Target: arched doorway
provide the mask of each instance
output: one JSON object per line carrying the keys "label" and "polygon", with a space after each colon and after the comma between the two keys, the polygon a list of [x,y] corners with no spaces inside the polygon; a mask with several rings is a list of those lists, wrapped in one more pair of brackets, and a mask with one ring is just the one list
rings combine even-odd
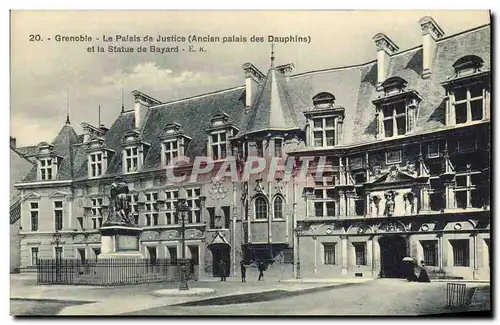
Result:
{"label": "arched doorway", "polygon": [[406,255],[406,240],[404,237],[396,235],[386,236],[380,237],[378,241],[380,248],[380,258],[381,266],[380,277],[387,278],[396,278],[405,277],[405,273],[404,266],[402,262],[403,259]]}
{"label": "arched doorway", "polygon": [[226,276],[230,275],[231,266],[230,255],[230,246],[227,244],[213,244],[208,247],[212,253],[212,268],[214,277],[221,277],[220,267],[220,263],[221,259],[224,262],[226,271]]}

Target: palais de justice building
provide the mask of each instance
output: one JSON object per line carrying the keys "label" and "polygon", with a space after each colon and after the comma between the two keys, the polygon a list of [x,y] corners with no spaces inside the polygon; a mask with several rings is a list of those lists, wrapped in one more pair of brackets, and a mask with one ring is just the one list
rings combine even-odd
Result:
{"label": "palais de justice building", "polygon": [[[430,273],[474,279],[488,279],[490,274],[490,103],[491,94],[490,47],[490,24],[448,36],[430,16],[414,23],[422,32],[422,43],[414,48],[402,50],[386,35],[379,33],[373,37],[373,62],[294,74],[294,64],[275,65],[273,56],[269,68],[262,71],[250,63],[242,64],[242,86],[165,103],[139,91],[134,91],[135,104],[131,110],[117,108],[117,118],[109,128],[82,123],[83,134],[77,134],[68,119],[54,140],[18,150],[36,164],[17,186],[21,193],[21,267],[26,269],[36,264],[37,258],[95,259],[100,252],[99,229],[106,217],[110,185],[119,174],[129,184],[135,221],[144,229],[140,237],[141,250],[145,257],[175,259],[181,256],[180,226],[175,217],[175,206],[180,184],[169,182],[164,168],[175,156],[211,156],[215,161],[215,171],[230,156],[241,162],[251,156],[282,157],[283,161],[308,156],[316,157],[309,165],[308,181],[284,180],[281,173],[254,175],[246,182],[234,182],[229,178],[217,179],[210,174],[182,186],[186,189],[190,208],[186,233],[186,255],[195,262],[200,276],[217,275],[220,258],[228,264],[231,275],[239,273],[240,259],[253,260],[284,255],[284,264],[296,267],[299,258],[301,277],[391,277],[399,275],[399,263],[406,255],[425,262]],[[191,166],[187,164],[174,170],[176,174],[190,176]],[[53,241],[53,233],[57,230],[63,235],[58,249]]]}

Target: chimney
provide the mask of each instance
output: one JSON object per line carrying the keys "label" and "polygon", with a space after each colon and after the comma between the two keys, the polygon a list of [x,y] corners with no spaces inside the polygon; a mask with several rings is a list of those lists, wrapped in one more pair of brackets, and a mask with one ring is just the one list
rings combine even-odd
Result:
{"label": "chimney", "polygon": [[422,78],[429,78],[432,72],[432,62],[433,62],[436,49],[436,41],[443,37],[444,32],[431,16],[425,16],[418,21],[421,27],[423,40],[422,39],[423,49],[423,63]]}
{"label": "chimney", "polygon": [[245,82],[246,90],[245,107],[251,107],[254,96],[256,92],[258,83],[264,79],[264,74],[259,70],[251,63],[246,63],[241,66],[245,72]]}
{"label": "chimney", "polygon": [[377,48],[377,90],[380,90],[380,86],[383,81],[385,81],[390,58],[390,56],[399,50],[398,46],[388,37],[382,33],[377,33],[373,38]]}
{"label": "chimney", "polygon": [[135,89],[132,93],[134,97],[134,101],[135,127],[136,129],[140,129],[143,125],[147,111],[149,107],[161,104],[161,102]]}
{"label": "chimney", "polygon": [[293,63],[288,63],[290,64],[281,65],[275,68],[279,71],[285,76],[286,81],[289,81],[291,74],[294,69],[295,68]]}
{"label": "chimney", "polygon": [[10,137],[10,147],[12,148],[16,148],[16,138],[11,136]]}

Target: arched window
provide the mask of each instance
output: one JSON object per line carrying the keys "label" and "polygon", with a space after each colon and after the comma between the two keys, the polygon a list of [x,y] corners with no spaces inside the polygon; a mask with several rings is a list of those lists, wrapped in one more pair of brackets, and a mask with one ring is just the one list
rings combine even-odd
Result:
{"label": "arched window", "polygon": [[255,218],[258,219],[267,219],[268,217],[267,213],[268,209],[266,200],[262,197],[258,197],[255,201]]}
{"label": "arched window", "polygon": [[279,196],[277,196],[274,200],[274,211],[273,209],[275,219],[282,219],[283,217],[283,199]]}

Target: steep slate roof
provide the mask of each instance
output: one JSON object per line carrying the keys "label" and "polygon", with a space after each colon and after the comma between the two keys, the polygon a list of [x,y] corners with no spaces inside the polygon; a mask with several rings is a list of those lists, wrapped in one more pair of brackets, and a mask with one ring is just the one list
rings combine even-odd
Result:
{"label": "steep slate roof", "polygon": [[300,129],[296,116],[297,115],[293,108],[293,102],[288,90],[287,83],[282,73],[276,70],[274,66],[271,66],[266,77],[258,90],[258,95],[256,98],[255,104],[251,107],[249,115],[246,121],[246,126],[238,135],[248,134],[265,130],[283,130]]}
{"label": "steep slate roof", "polygon": [[161,143],[160,136],[167,124],[175,122],[180,124],[186,136],[193,138],[186,150],[185,155],[189,157],[206,154],[206,143],[208,139],[208,135],[206,131],[212,117],[219,112],[223,112],[228,114],[233,125],[239,129],[243,127],[243,119],[245,108],[245,90],[243,86],[210,94],[164,104],[148,109],[150,110],[146,119],[142,134],[145,141],[151,144],[147,157],[145,158],[144,167],[147,169],[160,167]]}
{"label": "steep slate roof", "polygon": [[[305,124],[304,111],[312,108],[312,97],[321,92],[329,92],[335,95],[336,100],[335,104],[344,107],[345,112],[343,141],[339,146],[360,144],[375,141],[375,108],[372,102],[379,94],[376,89],[377,79],[377,65],[375,60],[361,65],[308,72],[291,76],[288,82],[278,70],[270,69],[264,82],[259,85],[254,106],[245,115],[245,87],[243,86],[162,104],[149,108],[141,134],[145,142],[151,145],[144,160],[144,170],[160,169],[161,134],[167,124],[175,122],[181,124],[185,135],[192,139],[186,150],[186,155],[190,157],[205,155],[207,138],[206,129],[211,118],[219,112],[227,113],[234,126],[240,130],[239,135],[263,129],[284,128],[303,128]],[[398,76],[404,78],[408,83],[407,88],[416,90],[423,98],[419,109],[415,133],[444,128],[444,99],[445,93],[441,83],[454,75],[453,63],[462,56],[473,54],[481,57],[484,61],[483,70],[490,69],[490,24],[444,38],[438,41],[430,79],[422,79],[422,45],[418,47],[390,56],[387,77]],[[121,173],[122,158],[121,143],[126,132],[134,128],[135,120],[134,113],[130,111],[121,114],[110,128],[105,137],[105,147],[116,151],[108,165],[107,174]],[[78,144],[73,146],[75,178],[84,178],[87,174],[85,146]],[[56,151],[68,154],[68,142],[77,143],[81,141],[72,128],[62,133],[67,140],[55,139]],[[67,178],[69,174],[66,154],[57,179]],[[32,171],[25,180],[33,180],[37,173]],[[373,50],[375,58],[376,49],[374,44]]]}

